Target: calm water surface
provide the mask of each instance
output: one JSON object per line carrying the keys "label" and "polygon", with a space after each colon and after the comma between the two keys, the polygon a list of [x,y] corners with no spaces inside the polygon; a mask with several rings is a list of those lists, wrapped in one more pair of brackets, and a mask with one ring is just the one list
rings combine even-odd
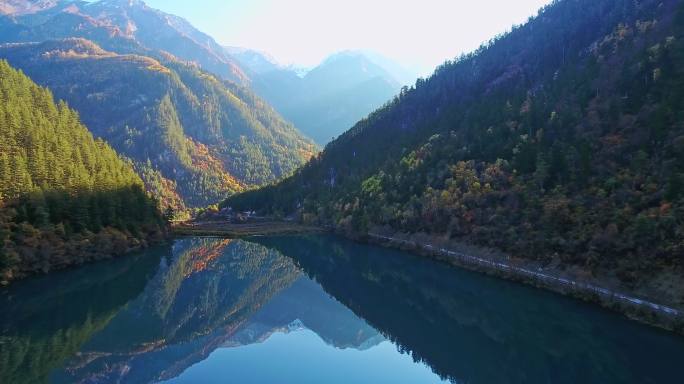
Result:
{"label": "calm water surface", "polygon": [[684,376],[684,338],[634,323],[599,308],[534,289],[453,268],[401,252],[356,244],[331,236],[291,236],[235,240],[192,238],[178,240],[171,246],[138,255],[22,282],[0,291],[0,383],[443,383],[681,383]]}

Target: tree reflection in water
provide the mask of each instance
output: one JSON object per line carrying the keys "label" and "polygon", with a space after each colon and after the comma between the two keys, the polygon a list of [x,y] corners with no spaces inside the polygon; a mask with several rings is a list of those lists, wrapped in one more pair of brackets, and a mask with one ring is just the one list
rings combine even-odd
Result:
{"label": "tree reflection in water", "polygon": [[291,236],[234,240],[195,238],[177,240],[172,247],[24,282],[0,291],[0,383],[105,383],[110,382],[147,383],[174,378],[219,348],[236,348],[268,340],[273,333],[304,327],[316,333],[329,347],[364,351],[388,340],[446,380],[471,383],[586,382],[669,382],[684,368],[684,342],[675,336],[633,323],[600,309],[545,292],[453,268],[401,252],[361,245],[331,236]]}

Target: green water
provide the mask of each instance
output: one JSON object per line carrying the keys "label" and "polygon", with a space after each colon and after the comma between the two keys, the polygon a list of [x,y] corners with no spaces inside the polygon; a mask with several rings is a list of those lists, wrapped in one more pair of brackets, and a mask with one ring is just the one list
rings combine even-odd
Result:
{"label": "green water", "polygon": [[635,323],[602,309],[535,289],[457,269],[397,251],[362,245],[331,236],[288,236],[233,240],[198,238],[179,239],[169,246],[134,256],[20,282],[0,292],[0,383],[443,383],[680,383],[684,374],[684,338]]}

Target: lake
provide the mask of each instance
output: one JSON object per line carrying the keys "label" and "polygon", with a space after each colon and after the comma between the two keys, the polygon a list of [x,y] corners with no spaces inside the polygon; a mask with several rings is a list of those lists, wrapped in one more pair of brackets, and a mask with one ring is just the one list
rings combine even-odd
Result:
{"label": "lake", "polygon": [[170,245],[140,254],[22,281],[0,291],[0,383],[408,383],[680,383],[684,374],[684,338],[633,322],[601,308],[543,291],[452,267],[403,252],[359,244],[326,234],[301,236],[257,237],[241,240],[210,238],[182,238]]}

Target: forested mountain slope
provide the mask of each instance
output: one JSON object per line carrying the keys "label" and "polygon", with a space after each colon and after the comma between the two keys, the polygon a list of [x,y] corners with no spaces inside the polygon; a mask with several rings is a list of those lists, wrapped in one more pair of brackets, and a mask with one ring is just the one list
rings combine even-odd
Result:
{"label": "forested mountain slope", "polygon": [[104,0],[93,2],[78,0],[13,0],[0,10],[0,42],[32,42],[75,37],[88,38],[106,49],[121,53],[131,53],[158,56],[160,51],[168,52],[185,61],[196,63],[206,70],[241,84],[247,84],[248,80],[247,76],[232,57],[209,36],[199,31],[183,18],[168,14],[148,6],[142,0]]}
{"label": "forested mountain slope", "polygon": [[68,101],[95,135],[104,139],[120,153],[132,159],[149,188],[162,198],[162,206],[196,207],[214,203],[246,187],[270,182],[288,174],[306,161],[315,151],[313,144],[302,136],[267,105],[248,90],[231,82],[223,81],[191,65],[181,63],[170,56],[161,61],[145,56],[119,54],[104,50],[91,41],[75,38],[41,43],[21,43],[0,45],[0,56],[24,71],[38,83],[51,89],[57,97]]}
{"label": "forested mountain slope", "polygon": [[143,183],[134,171],[131,164],[118,156],[114,150],[101,140],[96,140],[80,122],[77,114],[62,102],[55,104],[49,90],[39,87],[23,74],[10,67],[6,61],[0,61],[0,282],[38,272],[43,272],[125,252],[130,247],[161,239],[163,224],[155,202],[143,191]]}
{"label": "forested mountain slope", "polygon": [[277,185],[231,198],[225,204],[236,207],[286,213],[298,210],[306,221],[324,222],[350,231],[363,232],[378,225],[410,233],[422,232],[500,249],[512,254],[562,268],[573,267],[595,275],[611,275],[630,287],[642,287],[667,302],[682,305],[682,297],[671,284],[680,287],[684,245],[684,8],[678,0],[559,0],[544,8],[538,16],[469,54],[440,66],[430,78],[421,80],[326,147],[325,151],[290,178]]}

